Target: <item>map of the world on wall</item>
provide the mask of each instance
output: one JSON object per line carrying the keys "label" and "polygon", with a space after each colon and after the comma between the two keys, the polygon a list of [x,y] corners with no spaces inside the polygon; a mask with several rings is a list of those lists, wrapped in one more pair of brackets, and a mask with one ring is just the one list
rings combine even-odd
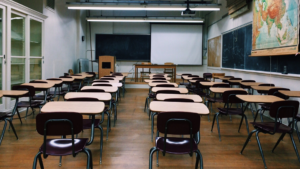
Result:
{"label": "map of the world on wall", "polygon": [[298,0],[253,0],[253,27],[252,50],[266,49],[293,46],[298,45],[298,36],[299,38],[298,31]]}

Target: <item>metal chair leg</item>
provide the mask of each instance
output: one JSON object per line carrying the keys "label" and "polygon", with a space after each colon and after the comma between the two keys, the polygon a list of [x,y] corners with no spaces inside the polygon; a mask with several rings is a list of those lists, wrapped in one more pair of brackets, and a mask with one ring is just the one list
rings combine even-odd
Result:
{"label": "metal chair leg", "polygon": [[39,152],[38,152],[35,157],[34,160],[33,165],[33,169],[36,169],[37,159],[39,158],[40,165],[41,169],[45,169],[44,168],[41,158],[41,154],[43,153]]}
{"label": "metal chair leg", "polygon": [[102,164],[102,158],[103,144],[103,130],[102,126],[99,125],[98,127],[100,130],[100,164]]}
{"label": "metal chair leg", "polygon": [[221,137],[219,123],[219,119],[218,118],[219,114],[218,112],[216,116],[217,126],[219,137],[220,142],[221,141]]}
{"label": "metal chair leg", "polygon": [[5,122],[2,133],[0,139],[0,145],[1,145],[5,132],[7,125],[7,121],[5,119]]}
{"label": "metal chair leg", "polygon": [[152,160],[153,162],[152,158],[153,160],[153,155],[155,151],[159,151],[155,148],[157,147],[154,147],[150,149],[149,160],[149,169],[152,169]]}
{"label": "metal chair leg", "polygon": [[258,135],[259,133],[259,131],[257,131],[256,134],[257,143],[261,154],[262,158],[265,168],[267,168],[265,160],[263,151],[261,145]]}
{"label": "metal chair leg", "polygon": [[[200,151],[200,150],[195,151],[197,152],[199,158],[200,164],[200,169],[203,169],[203,160],[202,155]],[[198,168],[198,164],[196,167]]]}
{"label": "metal chair leg", "polygon": [[291,132],[290,136],[294,149],[297,156],[299,163],[300,161],[300,157],[298,152],[297,147],[294,140],[292,133]]}
{"label": "metal chair leg", "polygon": [[87,169],[90,169],[90,166],[91,156],[88,150],[86,148],[82,151],[87,155]]}
{"label": "metal chair leg", "polygon": [[211,130],[212,133],[214,125],[216,116],[218,114],[215,114],[213,120]]}
{"label": "metal chair leg", "polygon": [[274,151],[280,142],[284,137],[286,133],[283,133],[278,140],[272,150],[272,153],[274,153]]}
{"label": "metal chair leg", "polygon": [[[10,123],[10,127],[11,126],[14,133],[18,141],[18,137],[15,129],[13,125],[11,120],[7,119],[4,121],[8,121]],[[1,145],[1,141],[0,143]]]}
{"label": "metal chair leg", "polygon": [[244,144],[244,145],[240,153],[241,154],[242,154],[250,139],[253,134],[254,133],[258,131],[256,129],[252,131],[248,136],[245,143]]}
{"label": "metal chair leg", "polygon": [[157,162],[156,166],[159,167],[159,151],[157,151],[156,154]]}
{"label": "metal chair leg", "polygon": [[263,115],[265,110],[261,110],[260,117],[261,118],[261,122],[263,122]]}
{"label": "metal chair leg", "polygon": [[245,119],[246,127],[248,135],[249,133],[249,127],[247,117],[248,116],[244,115]]}
{"label": "metal chair leg", "polygon": [[28,112],[29,106],[28,108],[27,106],[26,111],[25,119],[27,119]]}
{"label": "metal chair leg", "polygon": [[240,130],[244,117],[245,116],[242,116],[239,127],[238,132],[240,132]]}
{"label": "metal chair leg", "polygon": [[22,125],[22,121],[19,113],[18,108],[16,108],[17,114]]}
{"label": "metal chair leg", "polygon": [[90,169],[93,169],[93,162],[92,157],[92,153],[90,149],[85,149],[89,152],[90,158],[89,157],[90,162],[89,160],[90,165]]}
{"label": "metal chair leg", "polygon": [[300,143],[300,135],[297,123],[299,122],[295,119],[295,123],[296,133],[299,141]]}

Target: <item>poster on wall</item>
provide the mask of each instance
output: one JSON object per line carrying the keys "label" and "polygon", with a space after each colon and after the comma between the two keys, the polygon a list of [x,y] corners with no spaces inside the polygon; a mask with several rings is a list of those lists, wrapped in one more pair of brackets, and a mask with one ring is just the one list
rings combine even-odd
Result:
{"label": "poster on wall", "polygon": [[253,0],[253,19],[252,42],[252,49],[251,56],[263,56],[282,55],[295,54],[298,52],[299,38],[299,31],[298,27],[299,25],[298,0]]}
{"label": "poster on wall", "polygon": [[208,40],[208,66],[215,67],[220,67],[221,61],[221,36],[219,36]]}

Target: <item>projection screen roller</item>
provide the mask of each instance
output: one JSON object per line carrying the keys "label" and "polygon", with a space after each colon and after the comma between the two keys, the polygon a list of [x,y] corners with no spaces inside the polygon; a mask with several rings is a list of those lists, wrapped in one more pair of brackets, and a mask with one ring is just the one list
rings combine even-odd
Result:
{"label": "projection screen roller", "polygon": [[163,64],[166,62],[171,62],[178,65],[202,65],[202,25],[166,24],[151,24],[151,63],[156,64]]}

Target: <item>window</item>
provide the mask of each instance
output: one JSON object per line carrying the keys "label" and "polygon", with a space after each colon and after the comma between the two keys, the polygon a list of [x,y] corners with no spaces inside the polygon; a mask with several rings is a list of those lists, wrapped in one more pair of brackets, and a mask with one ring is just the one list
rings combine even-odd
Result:
{"label": "window", "polygon": [[51,9],[55,9],[55,0],[47,0],[47,6],[51,8]]}

